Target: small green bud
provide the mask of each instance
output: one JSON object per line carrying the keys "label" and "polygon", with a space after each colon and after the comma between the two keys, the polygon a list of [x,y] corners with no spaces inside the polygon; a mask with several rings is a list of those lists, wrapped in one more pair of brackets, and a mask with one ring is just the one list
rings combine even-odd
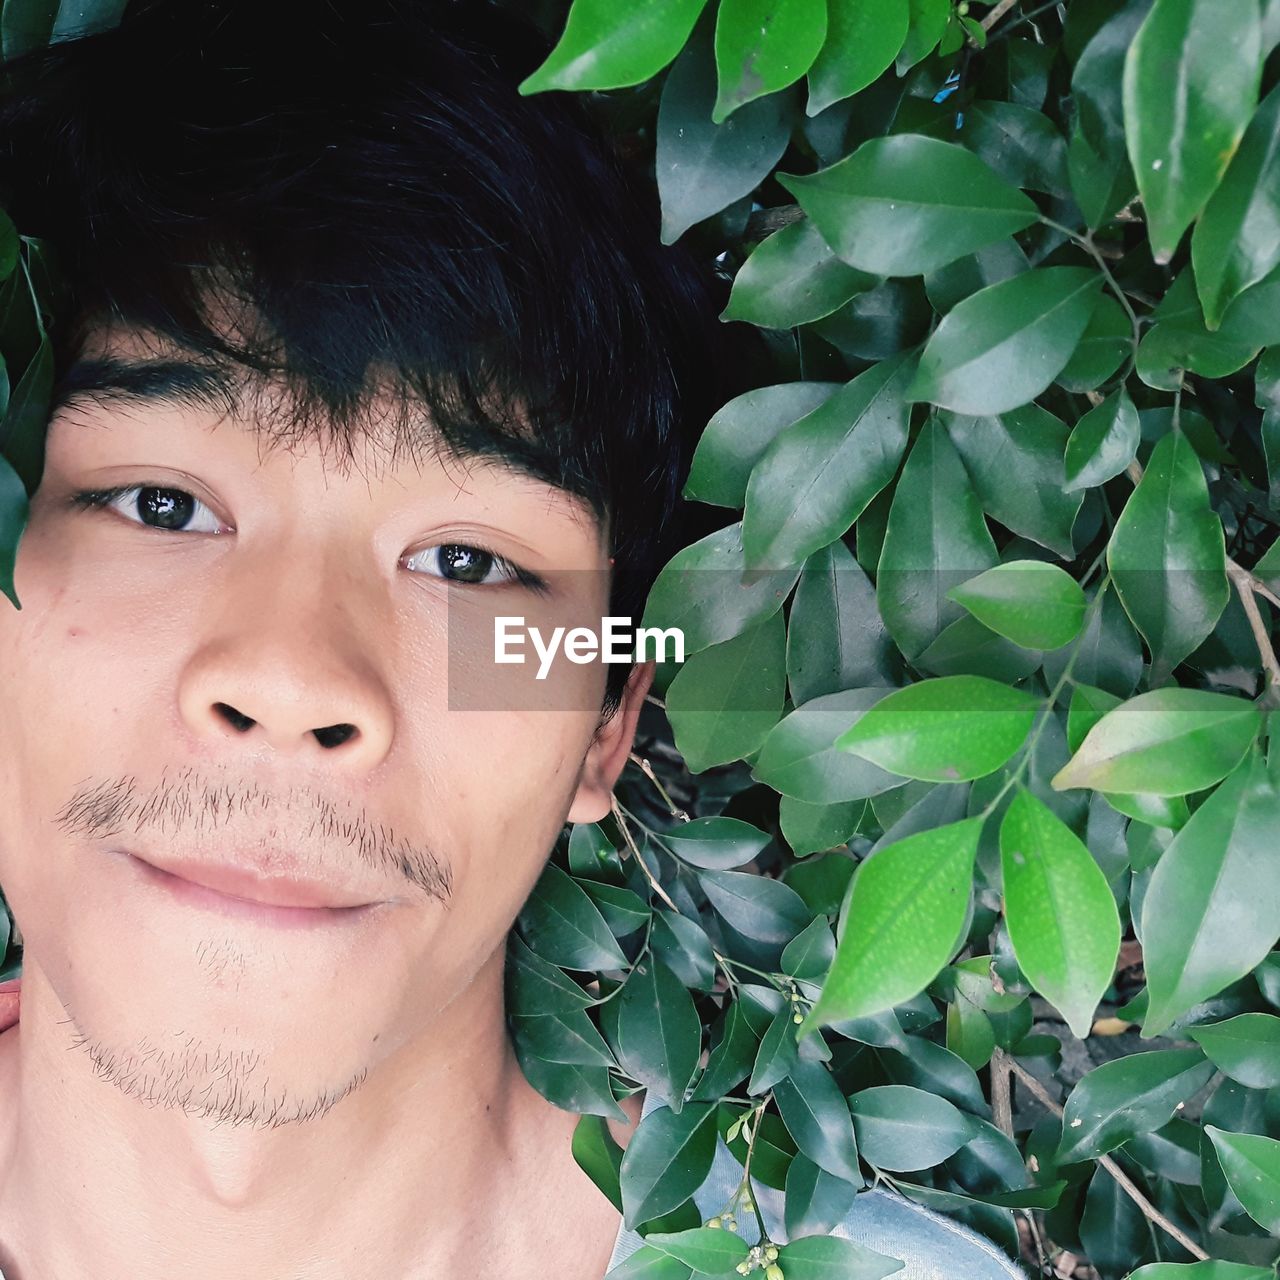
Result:
{"label": "small green bud", "polygon": [[718,1229],[722,1227],[722,1219],[718,1216],[714,1216],[705,1222],[705,1227],[713,1229]]}
{"label": "small green bud", "polygon": [[784,1272],[781,1267],[774,1263],[765,1268],[765,1280],[785,1280]]}
{"label": "small green bud", "polygon": [[742,1262],[737,1265],[735,1269],[740,1274],[745,1276],[750,1273],[751,1268],[747,1262]]}
{"label": "small green bud", "polygon": [[793,1014],[792,1020],[794,1024],[798,1025],[804,1022],[804,1015],[798,1011]]}
{"label": "small green bud", "polygon": [[765,1250],[765,1257],[768,1262],[775,1262],[779,1255],[777,1247],[771,1244]]}

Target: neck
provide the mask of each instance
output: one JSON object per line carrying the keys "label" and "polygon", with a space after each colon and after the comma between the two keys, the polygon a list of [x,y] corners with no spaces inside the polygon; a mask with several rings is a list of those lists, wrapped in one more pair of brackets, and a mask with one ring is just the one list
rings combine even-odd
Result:
{"label": "neck", "polygon": [[20,1024],[0,1039],[0,1095],[6,1110],[0,1131],[0,1263],[13,1280],[50,1274],[71,1279],[122,1275],[149,1280],[191,1273],[196,1258],[201,1276],[242,1280],[337,1280],[357,1275],[411,1276],[431,1260],[430,1275],[475,1277],[526,1272],[541,1246],[558,1253],[548,1222],[582,1228],[582,1217],[565,1211],[580,1204],[590,1222],[591,1256],[580,1273],[560,1265],[560,1275],[600,1276],[604,1269],[618,1216],[572,1164],[569,1149],[575,1117],[550,1106],[527,1085],[509,1048],[502,1011],[502,948],[469,986],[423,1033],[371,1068],[361,1085],[316,1120],[267,1128],[232,1126],[139,1102],[97,1075],[60,1002],[37,967],[27,965]]}

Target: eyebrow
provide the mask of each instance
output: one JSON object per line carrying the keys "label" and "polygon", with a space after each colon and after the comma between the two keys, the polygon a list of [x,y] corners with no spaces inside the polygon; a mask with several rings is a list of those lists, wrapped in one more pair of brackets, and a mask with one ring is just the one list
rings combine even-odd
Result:
{"label": "eyebrow", "polygon": [[[123,404],[143,408],[160,405],[197,411],[234,411],[243,405],[243,397],[234,377],[225,368],[210,363],[161,357],[139,358],[105,355],[78,359],[71,364],[55,386],[50,413],[75,407],[83,399],[100,404]],[[460,461],[490,462],[516,475],[548,486],[572,499],[584,500],[557,482],[546,465],[513,444],[507,449],[446,450]],[[240,426],[261,438],[271,438],[271,428],[250,415],[237,415]],[[425,434],[413,440],[410,452],[418,460],[420,446],[425,443]]]}

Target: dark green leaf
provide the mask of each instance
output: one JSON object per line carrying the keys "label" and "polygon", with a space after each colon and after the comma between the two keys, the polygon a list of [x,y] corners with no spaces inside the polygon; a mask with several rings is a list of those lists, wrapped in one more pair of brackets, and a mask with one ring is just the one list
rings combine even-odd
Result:
{"label": "dark green leaf", "polygon": [[1274,1236],[1280,1234],[1280,1141],[1265,1136],[1225,1132],[1208,1124],[1204,1130],[1212,1141],[1228,1183],[1250,1217]]}
{"label": "dark green leaf", "polygon": [[1081,418],[1072,433],[1067,445],[1065,459],[1065,487],[1069,490],[1097,487],[1125,470],[1134,459],[1140,439],[1141,429],[1137,411],[1125,390],[1121,387]]}
{"label": "dark green leaf", "polygon": [[701,1025],[691,998],[676,976],[658,958],[650,956],[637,962],[619,997],[617,1044],[619,1063],[631,1077],[648,1088],[677,1112],[681,1110],[686,1089],[696,1069],[701,1051]]}
{"label": "dark green leaf", "polygon": [[871,1165],[893,1171],[909,1171],[928,1168],[946,1159],[974,1136],[973,1122],[949,1102],[909,1086],[891,1085],[864,1089],[850,1100],[860,1153]]}
{"label": "dark green leaf", "polygon": [[707,870],[699,873],[699,880],[713,908],[732,927],[747,937],[769,944],[784,945],[809,923],[811,914],[798,894],[780,881],[749,873]]}
{"label": "dark green leaf", "polygon": [[829,1173],[856,1186],[862,1182],[852,1121],[848,1105],[825,1065],[801,1059],[794,1064],[788,1075],[774,1086],[774,1096],[783,1119],[801,1152]]}
{"label": "dark green leaf", "polygon": [[575,1127],[572,1143],[572,1155],[577,1164],[621,1212],[622,1204],[619,1173],[623,1150],[612,1137],[604,1119],[598,1116],[583,1115]]}
{"label": "dark green leaf", "polygon": [[530,947],[544,958],[566,968],[584,970],[623,968],[627,961],[599,910],[580,886],[553,863],[548,863],[523,908],[518,920],[521,930]]}
{"label": "dark green leaf", "polygon": [[769,844],[769,836],[750,824],[731,817],[718,816],[693,819],[664,834],[662,839],[678,857],[697,867],[715,869],[730,869],[748,863]]}
{"label": "dark green leaf", "polygon": [[621,1166],[621,1188],[624,1207],[624,1221],[629,1228],[675,1209],[687,1199],[702,1185],[712,1164],[717,1142],[716,1108],[708,1105],[690,1104],[677,1113],[662,1105],[642,1118],[624,1153]]}
{"label": "dark green leaf", "polygon": [[789,1238],[797,1238],[812,1234],[826,1234],[845,1219],[863,1182],[861,1174],[856,1184],[834,1177],[801,1153],[793,1159],[788,1169],[785,1187],[785,1225]]}
{"label": "dark green leaf", "polygon": [[1280,1017],[1264,1013],[1245,1013],[1224,1021],[1190,1028],[1187,1034],[1196,1041],[1219,1069],[1238,1082],[1254,1089],[1269,1089],[1280,1086]]}

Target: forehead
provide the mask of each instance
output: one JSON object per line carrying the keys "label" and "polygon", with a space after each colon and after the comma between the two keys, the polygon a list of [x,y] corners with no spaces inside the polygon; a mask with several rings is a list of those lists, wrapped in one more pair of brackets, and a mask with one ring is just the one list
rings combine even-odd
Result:
{"label": "forehead", "polygon": [[327,471],[379,476],[401,465],[479,468],[546,486],[561,504],[578,509],[584,517],[603,525],[602,511],[586,495],[563,484],[564,460],[542,442],[528,421],[494,401],[493,412],[446,433],[436,424],[428,404],[399,379],[375,373],[362,396],[326,395],[326,387],[191,352],[151,333],[117,325],[90,328],[61,373],[54,390],[52,424],[76,421],[85,426],[107,426],[121,415],[156,413],[191,416],[203,423],[226,421],[255,439],[261,459],[274,453],[316,449]]}

